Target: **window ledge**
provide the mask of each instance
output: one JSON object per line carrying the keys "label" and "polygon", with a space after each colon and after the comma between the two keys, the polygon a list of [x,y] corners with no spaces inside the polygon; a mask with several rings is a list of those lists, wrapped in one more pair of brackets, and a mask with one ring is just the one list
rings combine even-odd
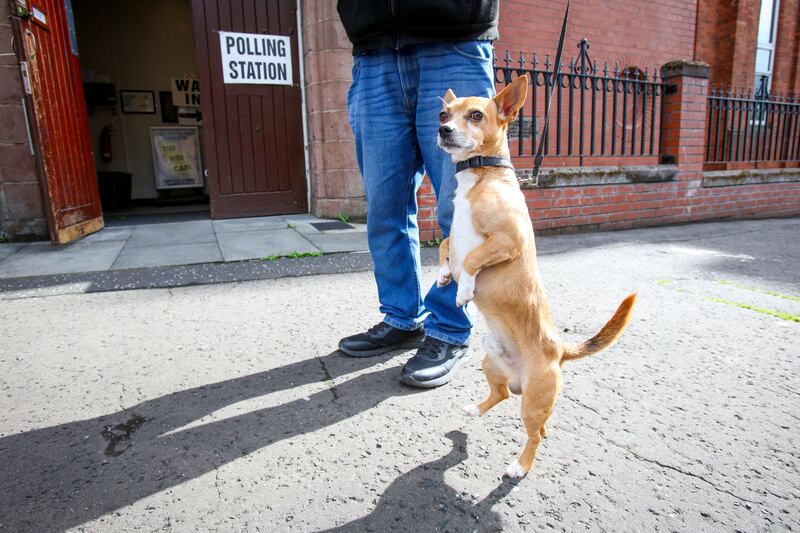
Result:
{"label": "window ledge", "polygon": [[795,182],[800,181],[800,168],[788,168],[784,169],[756,169],[738,170],[706,171],[703,175],[702,186],[707,188],[715,187],[776,183]]}
{"label": "window ledge", "polygon": [[666,182],[675,180],[677,173],[677,165],[642,165],[638,166],[579,167],[544,168],[540,170],[538,186],[531,179],[532,169],[515,169],[523,189],[564,187],[579,186]]}

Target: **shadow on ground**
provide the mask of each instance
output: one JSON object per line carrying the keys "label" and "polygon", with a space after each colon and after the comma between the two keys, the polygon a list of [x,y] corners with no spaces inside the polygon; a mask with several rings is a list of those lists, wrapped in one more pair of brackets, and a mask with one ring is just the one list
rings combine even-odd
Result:
{"label": "shadow on ground", "polygon": [[[161,491],[193,479],[270,444],[325,428],[374,407],[390,397],[411,394],[414,390],[397,383],[395,367],[362,374],[305,398],[190,428],[182,428],[223,407],[248,399],[318,381],[335,379],[387,359],[383,357],[354,361],[335,352],[323,357],[308,359],[272,370],[169,394],[112,414],[0,438],[0,510],[0,528],[12,531],[51,531],[67,529],[97,518]],[[466,456],[463,435],[456,435],[457,448],[434,465],[434,469],[445,468]],[[408,474],[391,486],[400,488],[406,483],[416,484],[414,474]],[[440,475],[430,488],[439,491],[443,486]]]}
{"label": "shadow on ground", "polygon": [[480,502],[473,504],[460,497],[459,493],[444,481],[444,472],[467,459],[466,435],[459,431],[451,431],[445,435],[454,443],[451,451],[440,459],[418,466],[395,480],[385,490],[373,511],[366,516],[333,529],[326,530],[326,533],[342,533],[358,531],[490,531],[502,531],[503,525],[500,515],[492,510],[493,506],[510,493],[519,481],[506,479]]}

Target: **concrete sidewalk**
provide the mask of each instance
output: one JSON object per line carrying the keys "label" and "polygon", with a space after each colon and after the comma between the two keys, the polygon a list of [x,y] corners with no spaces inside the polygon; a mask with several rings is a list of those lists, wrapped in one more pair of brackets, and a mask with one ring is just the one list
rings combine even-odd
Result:
{"label": "concrete sidewalk", "polygon": [[[488,329],[478,317],[472,359],[448,386],[426,392],[404,387],[396,379],[409,352],[356,361],[335,351],[338,339],[380,320],[371,272],[356,272],[153,289],[24,297],[0,303],[0,530],[5,531],[456,531],[797,531],[800,527],[799,339],[800,335],[800,219],[708,224],[539,239],[541,272],[559,330],[572,343],[594,334],[628,292],[640,294],[632,322],[617,346],[598,356],[564,366],[564,387],[533,472],[517,484],[498,478],[525,441],[516,397],[502,403],[480,420],[464,417],[461,406],[482,399],[487,390],[480,366],[480,342]],[[325,257],[295,260],[313,273]],[[433,283],[436,267],[424,267],[425,283]]]}
{"label": "concrete sidewalk", "polygon": [[288,215],[283,216],[220,220],[187,220],[169,223],[126,225],[118,223],[66,246],[55,246],[47,242],[23,244],[0,244],[0,279],[61,274],[70,274],[234,261],[269,258],[293,254],[328,253],[363,251],[367,249],[365,225],[320,219],[310,215]]}

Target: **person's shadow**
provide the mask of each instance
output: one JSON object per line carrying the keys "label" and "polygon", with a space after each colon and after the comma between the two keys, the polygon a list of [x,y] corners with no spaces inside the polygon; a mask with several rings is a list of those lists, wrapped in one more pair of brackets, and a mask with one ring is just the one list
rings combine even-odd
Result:
{"label": "person's shadow", "polygon": [[451,431],[445,435],[454,443],[449,453],[440,459],[418,466],[395,480],[385,490],[374,509],[369,515],[330,530],[324,533],[345,533],[357,531],[451,531],[455,532],[472,531],[502,531],[503,525],[500,515],[492,510],[493,506],[506,496],[517,485],[518,481],[507,478],[480,502],[474,504],[459,497],[459,493],[444,481],[444,472],[467,459],[466,435],[460,431]]}
{"label": "person's shadow", "polygon": [[327,427],[374,407],[389,397],[410,394],[413,390],[398,384],[396,366],[364,374],[301,399],[193,427],[180,429],[227,405],[313,382],[333,380],[387,359],[383,357],[355,361],[335,352],[324,357],[308,359],[264,372],[177,392],[144,402],[116,413],[7,436],[0,438],[0,530],[21,531],[57,531],[76,526],[133,503],[152,494],[185,482],[272,443]]}

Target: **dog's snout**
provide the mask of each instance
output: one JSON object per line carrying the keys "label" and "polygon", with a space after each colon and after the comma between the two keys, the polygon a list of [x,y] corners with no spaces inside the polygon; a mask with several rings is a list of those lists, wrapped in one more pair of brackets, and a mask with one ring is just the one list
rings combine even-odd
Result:
{"label": "dog's snout", "polygon": [[441,125],[439,129],[439,134],[443,136],[445,136],[449,135],[454,131],[453,128],[447,125]]}

